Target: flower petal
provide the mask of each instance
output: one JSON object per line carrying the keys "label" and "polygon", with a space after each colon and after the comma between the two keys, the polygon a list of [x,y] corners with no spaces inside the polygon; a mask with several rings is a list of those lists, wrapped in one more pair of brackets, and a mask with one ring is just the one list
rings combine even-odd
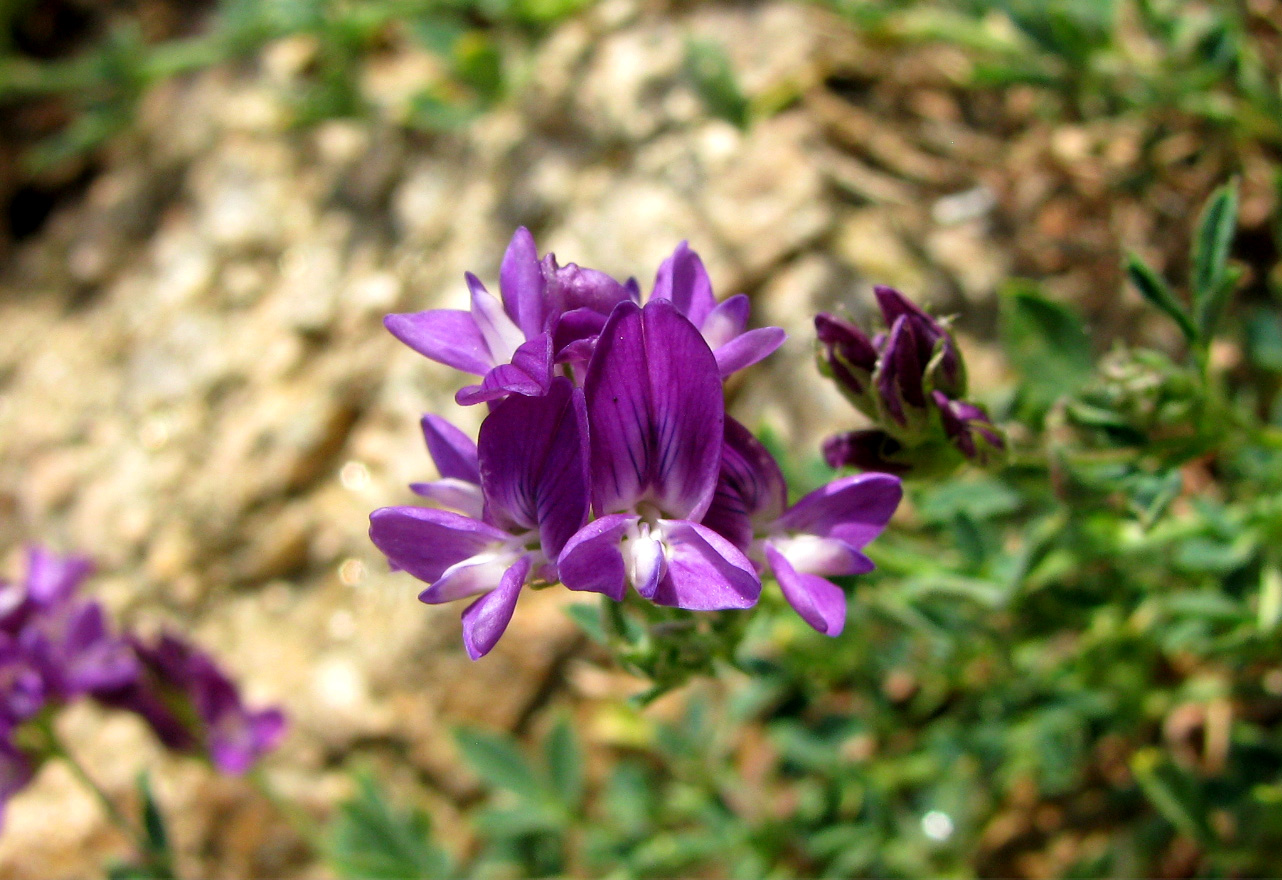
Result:
{"label": "flower petal", "polygon": [[500,365],[511,361],[518,347],[526,340],[526,336],[506,312],[501,302],[487,291],[475,275],[466,272],[465,277],[471,292],[471,314],[491,356],[492,363]]}
{"label": "flower petal", "polygon": [[457,479],[445,479],[434,481],[410,484],[410,489],[416,494],[434,501],[446,508],[475,519],[481,519],[484,511],[484,496],[479,484]]}
{"label": "flower petal", "polygon": [[629,528],[638,522],[638,517],[619,514],[605,516],[587,524],[567,541],[558,558],[558,571],[561,582],[567,589],[602,593],[620,602],[624,597],[627,580],[625,564],[620,545]]}
{"label": "flower petal", "polygon": [[869,558],[848,543],[838,538],[802,534],[790,536],[784,535],[771,537],[770,542],[776,550],[788,559],[790,565],[799,572],[827,577],[863,574],[873,570],[876,566]]}
{"label": "flower petal", "polygon": [[499,584],[503,575],[516,560],[519,550],[482,553],[464,560],[450,567],[430,586],[419,593],[418,600],[426,604],[442,604],[492,590]]}
{"label": "flower petal", "polygon": [[477,446],[467,434],[440,416],[428,414],[421,419],[421,427],[429,453],[441,477],[448,479],[456,479],[476,484],[480,482],[477,461]]}
{"label": "flower petal", "polygon": [[745,294],[737,294],[718,304],[711,310],[700,329],[709,346],[714,350],[736,338],[745,332],[750,311],[750,300]]}
{"label": "flower petal", "polygon": [[500,269],[500,290],[504,309],[528,340],[544,330],[544,280],[533,236],[526,227],[520,227],[514,233],[506,251]]}
{"label": "flower petal", "polygon": [[509,540],[509,535],[483,522],[448,511],[417,507],[389,507],[376,510],[370,516],[370,538],[395,567],[429,583],[438,579],[449,567]]}
{"label": "flower petal", "polygon": [[554,560],[567,540],[586,523],[589,514],[588,423],[582,392],[563,377],[555,378],[544,397],[510,397],[498,405],[481,425],[479,443],[481,480],[492,517],[499,526],[538,530],[546,556]]}
{"label": "flower petal", "polygon": [[662,263],[658,271],[650,300],[669,300],[697,327],[702,328],[705,320],[715,307],[716,303],[709,277],[699,256],[683,240],[669,258]]}
{"label": "flower petal", "polygon": [[59,556],[41,547],[33,546],[28,549],[28,564],[26,580],[26,593],[29,599],[41,607],[48,607],[66,600],[72,595],[83,579],[89,575],[93,567],[88,558],[73,556]]}
{"label": "flower petal", "polygon": [[531,568],[531,558],[527,555],[522,557],[504,573],[498,586],[468,607],[462,614],[463,639],[466,651],[473,661],[485,655],[493,648],[509,624],[519,595]]}
{"label": "flower petal", "polygon": [[661,520],[662,539],[666,548],[667,569],[653,597],[656,604],[700,611],[752,607],[760,596],[761,583],[750,560],[730,542],[710,529],[692,522],[676,520]]}
{"label": "flower petal", "polygon": [[430,359],[468,373],[484,376],[495,364],[487,345],[471,314],[466,311],[443,309],[413,313],[389,314],[384,319],[385,326],[398,340]]}
{"label": "flower petal", "polygon": [[720,375],[723,379],[740,370],[757,363],[776,351],[788,337],[783,328],[767,327],[748,331],[716,349],[714,353]]}
{"label": "flower petal", "polygon": [[546,394],[552,380],[552,348],[550,334],[544,333],[518,346],[512,356],[511,363],[503,363],[488,371],[479,385],[468,386],[457,392],[455,400],[461,405],[471,405],[500,399],[512,394],[535,397]]}
{"label": "flower petal", "polygon": [[779,525],[789,531],[839,539],[860,550],[882,532],[902,498],[902,487],[899,478],[888,474],[868,473],[838,479],[808,494],[791,507],[779,520]]}
{"label": "flower petal", "polygon": [[766,543],[765,550],[767,560],[785,598],[804,621],[822,634],[834,637],[841,633],[845,625],[847,605],[845,594],[840,587],[817,575],[797,573],[782,554]]}
{"label": "flower petal", "polygon": [[584,383],[591,433],[593,498],[598,515],[631,509],[636,502],[648,497],[669,517],[699,519],[708,509],[715,491],[724,418],[723,391],[713,355],[697,329],[670,303],[658,299],[642,309],[629,302],[618,305],[601,333]]}
{"label": "flower petal", "polygon": [[701,522],[745,551],[759,527],[778,518],[786,507],[787,489],[783,475],[772,455],[743,425],[727,416],[716,492],[713,502]]}

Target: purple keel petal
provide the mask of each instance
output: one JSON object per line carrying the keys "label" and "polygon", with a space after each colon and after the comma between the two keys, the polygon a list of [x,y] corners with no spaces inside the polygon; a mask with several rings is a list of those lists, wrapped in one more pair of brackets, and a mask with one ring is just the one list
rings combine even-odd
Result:
{"label": "purple keel petal", "polygon": [[839,539],[859,550],[881,533],[902,498],[902,487],[899,479],[888,474],[870,473],[838,479],[810,493],[801,499],[780,518],[779,525],[789,531]]}
{"label": "purple keel petal", "polygon": [[755,604],[760,594],[761,583],[750,560],[729,541],[706,527],[685,521],[660,520],[663,540],[667,551],[667,570],[653,597],[654,603],[698,611],[746,608]]}
{"label": "purple keel petal", "polygon": [[484,554],[470,558],[450,567],[431,586],[419,593],[418,600],[426,604],[442,604],[486,592],[495,588],[508,568],[512,565],[517,557],[517,551]]}
{"label": "purple keel petal", "polygon": [[776,351],[783,343],[787,336],[786,331],[776,327],[766,327],[749,331],[719,347],[714,353],[720,374],[723,379],[737,371],[757,363]]}
{"label": "purple keel petal", "polygon": [[627,575],[620,545],[628,528],[638,522],[638,517],[616,514],[602,517],[586,525],[567,541],[558,559],[558,572],[562,584],[571,590],[598,592],[621,602],[625,594]]}
{"label": "purple keel petal", "polygon": [[540,397],[510,397],[496,407],[482,424],[479,439],[481,479],[493,521],[503,528],[538,529],[545,554],[554,561],[567,540],[587,522],[589,511],[588,426],[582,392],[561,376],[552,381],[547,395]]}
{"label": "purple keel petal", "polygon": [[477,446],[465,433],[440,416],[429,414],[422,417],[421,425],[428,451],[442,478],[461,480],[476,484],[480,482],[477,461]]}
{"label": "purple keel petal", "polygon": [[451,566],[510,539],[508,534],[477,520],[447,511],[415,507],[390,507],[376,510],[371,514],[370,538],[394,566],[428,583],[434,582]]}
{"label": "purple keel petal", "polygon": [[530,556],[524,556],[505,572],[498,587],[472,604],[463,612],[462,619],[464,644],[470,659],[476,660],[488,653],[495,645],[509,624],[519,595],[531,568]]}
{"label": "purple keel petal", "polygon": [[458,310],[430,310],[425,312],[386,315],[384,325],[397,339],[430,359],[468,373],[484,376],[495,364],[484,339],[470,313]]}
{"label": "purple keel petal", "polygon": [[660,299],[641,309],[631,303],[620,303],[600,335],[584,384],[591,431],[593,500],[599,515],[631,509],[636,502],[648,497],[669,517],[699,519],[710,505],[715,491],[724,419],[723,393],[714,357],[699,332],[672,304]]}
{"label": "purple keel petal", "polygon": [[767,543],[765,549],[767,560],[780,586],[785,598],[804,621],[822,634],[834,637],[841,633],[845,626],[847,604],[844,592],[836,585],[816,575],[796,573],[785,557]]}
{"label": "purple keel petal", "polygon": [[702,328],[705,320],[716,305],[709,277],[703,264],[697,253],[690,249],[687,242],[682,242],[670,257],[660,265],[650,300],[669,300],[697,327]]}
{"label": "purple keel petal", "polygon": [[505,311],[511,317],[527,339],[535,336],[544,330],[544,305],[543,301],[544,279],[533,237],[526,227],[519,227],[514,234],[506,250],[500,269],[500,290]]}

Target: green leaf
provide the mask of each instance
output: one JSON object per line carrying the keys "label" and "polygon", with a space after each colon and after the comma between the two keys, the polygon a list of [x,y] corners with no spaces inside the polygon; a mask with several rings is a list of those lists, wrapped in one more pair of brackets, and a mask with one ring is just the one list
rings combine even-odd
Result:
{"label": "green leaf", "polygon": [[543,799],[547,793],[534,771],[509,736],[495,734],[469,727],[462,727],[455,730],[455,739],[468,765],[492,787],[532,800]]}
{"label": "green leaf", "polygon": [[551,783],[562,804],[571,811],[576,810],[581,804],[584,791],[584,774],[582,757],[579,744],[570,720],[562,717],[550,731],[544,743],[545,756]]}
{"label": "green leaf", "polygon": [[1092,377],[1094,359],[1091,344],[1080,315],[1069,307],[1046,298],[1032,285],[1016,283],[1002,292],[1002,333],[1007,354],[1023,379],[1020,389],[1023,403],[1036,414],[1043,413],[1062,397],[1071,396]]}
{"label": "green leaf", "polygon": [[1163,516],[1170,505],[1179,494],[1183,485],[1181,474],[1176,468],[1161,474],[1138,474],[1131,479],[1127,488],[1132,509],[1136,512],[1142,526],[1147,529]]}
{"label": "green leaf", "polygon": [[1125,267],[1128,278],[1137,290],[1147,301],[1172,318],[1190,343],[1195,343],[1198,338],[1198,331],[1187,311],[1178,301],[1175,295],[1164,281],[1135,253],[1127,253]]}
{"label": "green leaf", "polygon": [[564,612],[591,640],[601,645],[608,645],[610,640],[598,605],[583,603],[577,603],[565,607]]}
{"label": "green leaf", "polygon": [[338,814],[326,830],[329,844],[326,856],[337,876],[354,880],[395,880],[399,878],[443,878],[451,875],[453,870],[449,856],[432,842],[430,820],[422,810],[397,810],[388,800],[372,777],[362,773],[356,777],[357,791],[354,797],[340,805]]}
{"label": "green leaf", "polygon": [[1147,798],[1162,815],[1179,830],[1205,846],[1214,842],[1214,835],[1209,824],[1200,789],[1196,781],[1167,761],[1158,749],[1150,747],[1141,750],[1133,756],[1130,763],[1134,777]]}
{"label": "green leaf", "polygon": [[1237,223],[1238,200],[1236,182],[1218,188],[1211,196],[1202,212],[1193,246],[1192,266],[1193,274],[1193,296],[1198,329],[1203,339],[1210,339],[1236,280],[1235,273],[1228,272],[1228,258]]}
{"label": "green leaf", "polygon": [[740,128],[747,128],[749,103],[740,89],[737,79],[724,49],[716,43],[703,40],[690,40],[686,46],[685,71],[694,89],[712,115],[725,120]]}

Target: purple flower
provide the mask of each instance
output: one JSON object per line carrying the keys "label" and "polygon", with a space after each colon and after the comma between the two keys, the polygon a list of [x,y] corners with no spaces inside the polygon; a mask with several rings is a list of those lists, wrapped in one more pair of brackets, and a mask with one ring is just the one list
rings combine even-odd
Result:
{"label": "purple flower", "polygon": [[[463,614],[464,644],[473,660],[491,651],[510,620],[522,585],[535,581],[555,582],[557,560],[568,539],[588,520],[589,508],[588,434],[583,392],[558,376],[543,397],[510,397],[497,405],[483,423],[476,451],[477,474],[484,501],[482,517],[416,507],[383,508],[371,514],[370,538],[388,557],[391,564],[430,584],[420,595],[420,600],[433,605],[483,593]],[[452,465],[448,456],[437,457],[438,468],[471,477],[466,439],[441,430],[439,422],[434,429],[453,438],[452,450],[459,453]]]}
{"label": "purple flower", "polygon": [[941,392],[935,391],[932,398],[940,412],[945,432],[956,448],[969,459],[983,466],[1000,457],[1006,449],[1005,439],[981,407],[966,402],[951,400]]}
{"label": "purple flower", "polygon": [[144,673],[130,685],[103,696],[103,703],[135,712],[145,720],[165,746],[176,751],[192,753],[204,751],[218,771],[234,776],[245,773],[260,757],[276,746],[285,732],[285,716],[275,708],[252,710],[244,706],[237,688],[208,655],[175,635],[162,634],[153,646],[134,639],[131,645]]}
{"label": "purple flower", "polygon": [[429,453],[440,475],[440,479],[425,483],[413,483],[410,487],[416,494],[436,501],[447,508],[477,519],[482,518],[484,501],[481,485],[476,444],[463,432],[441,417],[429,414],[422,418],[421,425]]}
{"label": "purple flower", "polygon": [[457,402],[467,405],[501,399],[509,395],[541,396],[549,392],[556,360],[574,359],[573,346],[595,336],[615,303],[637,297],[635,286],[624,285],[599,272],[574,266],[559,267],[551,254],[540,262],[532,235],[520,227],[511,240],[500,269],[500,302],[469,272],[465,277],[472,297],[469,311],[445,309],[386,316],[385,325],[398,339],[433,360],[482,377],[481,382],[458,391]]}
{"label": "purple flower", "polygon": [[659,268],[650,301],[668,300],[698,329],[713,352],[720,376],[724,378],[739,370],[755,364],[771,354],[784,342],[786,335],[782,328],[770,327],[746,330],[750,305],[747,295],[739,294],[719,304],[715,300],[710,279],[699,256],[683,241]]}
{"label": "purple flower", "polygon": [[770,569],[788,602],[808,624],[820,632],[834,637],[842,632],[846,616],[846,597],[841,588],[826,578],[868,573],[874,564],[860,551],[883,530],[903,495],[898,478],[879,472],[838,479],[814,491],[786,508],[786,485],[778,465],[766,449],[741,424],[727,418],[716,498],[703,522],[734,540],[762,570]]}
{"label": "purple flower", "polygon": [[39,671],[19,645],[8,635],[0,633],[0,738],[6,737],[11,729],[36,714],[45,703],[45,685]]}
{"label": "purple flower", "polygon": [[750,561],[726,538],[699,522],[713,501],[720,463],[724,404],[718,362],[697,327],[679,311],[679,306],[660,297],[642,308],[628,302],[617,306],[602,332],[586,374],[584,388],[588,420],[591,425],[591,500],[597,518],[568,540],[558,564],[561,581],[569,589],[595,591],[621,601],[629,582],[641,595],[657,603],[693,610],[744,608],[756,603],[761,584]]}

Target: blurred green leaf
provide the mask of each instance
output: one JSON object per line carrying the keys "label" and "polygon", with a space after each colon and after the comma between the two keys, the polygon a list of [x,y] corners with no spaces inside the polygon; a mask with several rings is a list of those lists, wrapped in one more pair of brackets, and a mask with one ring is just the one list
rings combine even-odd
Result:
{"label": "blurred green leaf", "polygon": [[580,807],[584,793],[584,768],[579,743],[569,718],[562,718],[553,727],[548,734],[544,744],[545,757],[552,786],[564,806],[572,812]]}
{"label": "blurred green leaf", "polygon": [[1045,297],[1032,286],[1017,283],[1009,286],[1002,294],[1002,333],[1006,352],[1021,375],[1021,396],[1034,413],[1043,413],[1063,397],[1071,396],[1091,378],[1094,368],[1093,351],[1082,320],[1075,310]]}
{"label": "blurred green leaf", "polygon": [[1219,187],[1212,195],[1203,209],[1193,244],[1192,262],[1194,303],[1197,324],[1201,337],[1208,340],[1213,336],[1224,306],[1232,292],[1236,278],[1228,270],[1228,259],[1237,224],[1238,196],[1236,182]]}
{"label": "blurred green leaf", "polygon": [[687,42],[684,69],[693,88],[711,114],[727,121],[740,128],[746,128],[749,121],[749,102],[742,92],[725,50],[715,42],[691,39]]}
{"label": "blurred green leaf", "polygon": [[497,734],[470,727],[461,727],[454,730],[455,739],[467,764],[491,786],[499,790],[510,792],[530,800],[540,800],[546,796],[546,790],[531,766],[518,749],[514,740],[506,734]]}
{"label": "blurred green leaf", "polygon": [[338,814],[327,829],[329,847],[326,856],[335,873],[351,880],[397,880],[401,878],[447,878],[454,871],[448,855],[431,841],[431,827],[429,817],[420,810],[399,810],[392,805],[372,777],[366,774],[358,774],[355,778],[357,790],[353,798],[340,805]]}
{"label": "blurred green leaf", "polygon": [[1136,254],[1128,253],[1126,260],[1126,272],[1132,284],[1145,299],[1175,321],[1188,341],[1195,344],[1198,339],[1198,330],[1192,319],[1165,282]]}

